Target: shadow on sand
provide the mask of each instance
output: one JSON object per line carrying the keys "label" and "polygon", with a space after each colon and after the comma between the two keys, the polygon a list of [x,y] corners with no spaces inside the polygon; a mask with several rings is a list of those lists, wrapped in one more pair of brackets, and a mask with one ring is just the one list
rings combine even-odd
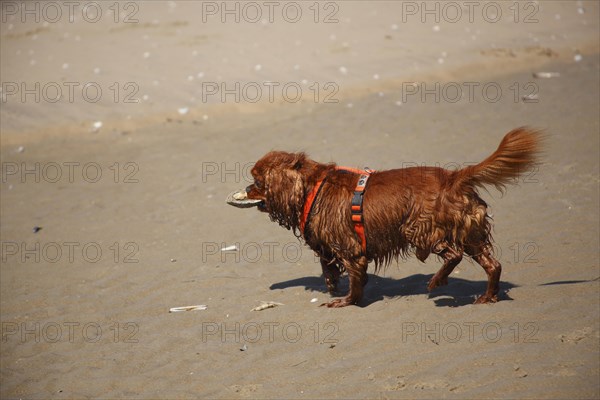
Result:
{"label": "shadow on sand", "polygon": [[[426,286],[433,275],[417,274],[399,279],[395,279],[369,274],[369,281],[365,288],[363,299],[360,303],[360,307],[366,307],[385,298],[390,298],[428,294],[430,299],[434,299],[436,306],[443,307],[459,307],[473,303],[477,297],[485,292],[488,281],[472,281],[451,277],[447,286],[440,287],[429,293]],[[283,289],[293,287],[303,287],[307,290],[322,292],[327,292],[323,277],[311,276],[276,283],[270,286],[270,290]],[[512,300],[508,294],[509,290],[518,286],[507,282],[500,282],[500,292],[498,296],[500,301]],[[338,287],[340,296],[348,292],[348,280],[346,276],[341,279]]]}

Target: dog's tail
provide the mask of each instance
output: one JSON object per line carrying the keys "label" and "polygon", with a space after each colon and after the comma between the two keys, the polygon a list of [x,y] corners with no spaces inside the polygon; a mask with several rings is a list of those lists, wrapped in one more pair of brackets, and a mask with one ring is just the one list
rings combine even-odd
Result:
{"label": "dog's tail", "polygon": [[542,132],[526,127],[520,127],[506,134],[496,151],[483,161],[476,165],[466,167],[455,172],[454,177],[454,183],[455,187],[466,185],[474,187],[483,187],[486,185],[494,185],[499,191],[503,192],[506,184],[515,183],[515,179],[521,174],[534,167],[537,162],[543,137]]}

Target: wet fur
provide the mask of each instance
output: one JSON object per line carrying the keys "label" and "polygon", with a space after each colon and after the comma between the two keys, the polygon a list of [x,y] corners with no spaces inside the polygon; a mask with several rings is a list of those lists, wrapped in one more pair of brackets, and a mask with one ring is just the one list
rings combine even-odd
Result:
{"label": "wet fur", "polygon": [[299,227],[305,199],[319,179],[325,179],[322,188],[314,203],[304,234],[304,241],[320,256],[323,271],[329,291],[336,294],[340,274],[348,271],[350,286],[348,296],[326,303],[330,307],[340,307],[358,303],[362,297],[363,287],[367,282],[367,265],[373,260],[376,270],[387,265],[394,259],[406,257],[414,253],[423,263],[432,252],[440,257],[444,264],[428,283],[429,290],[447,284],[447,278],[464,254],[469,255],[483,267],[489,277],[487,290],[475,303],[496,302],[501,266],[492,253],[491,225],[485,201],[479,196],[478,189],[490,185],[502,190],[536,162],[541,136],[538,131],[524,127],[513,130],[506,135],[495,152],[479,164],[454,171],[433,167],[417,167],[374,172],[370,177],[364,197],[363,211],[368,250],[363,254],[360,241],[351,222],[350,201],[358,178],[357,174],[339,170],[334,163],[324,164],[311,160],[304,153],[270,152],[257,162],[252,170],[255,182],[247,188],[249,198],[263,200],[258,209],[268,213],[271,219],[300,236]]}

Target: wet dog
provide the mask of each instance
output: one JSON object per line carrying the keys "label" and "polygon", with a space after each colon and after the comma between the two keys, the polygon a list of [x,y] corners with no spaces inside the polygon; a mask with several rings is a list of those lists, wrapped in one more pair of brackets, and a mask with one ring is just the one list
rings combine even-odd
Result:
{"label": "wet dog", "polygon": [[[428,282],[429,291],[448,283],[448,276],[466,254],[482,266],[488,277],[487,291],[475,300],[476,304],[497,302],[498,296],[501,265],[493,254],[490,219],[487,213],[487,203],[479,196],[478,189],[491,185],[501,190],[536,163],[541,139],[540,132],[523,126],[506,134],[496,151],[479,164],[453,171],[435,167],[415,167],[372,172],[340,168],[331,163],[324,164],[311,160],[306,154],[274,151],[267,154],[257,162],[251,172],[255,182],[233,196],[230,204],[242,207],[256,207],[282,226],[303,237],[307,245],[319,255],[329,293],[335,294],[341,273],[347,271],[349,278],[350,289],[347,295],[327,303],[327,307],[342,307],[360,303],[368,278],[367,271],[368,263],[374,261],[376,269],[389,264],[391,260],[414,254],[423,263],[432,252],[443,260],[442,268]],[[360,190],[361,179],[364,184]]]}

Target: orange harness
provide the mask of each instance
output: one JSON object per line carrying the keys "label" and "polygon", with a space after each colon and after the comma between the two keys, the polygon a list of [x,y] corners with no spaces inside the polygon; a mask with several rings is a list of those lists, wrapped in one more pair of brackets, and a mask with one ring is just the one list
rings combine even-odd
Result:
{"label": "orange harness", "polygon": [[[361,241],[362,249],[365,254],[366,252],[366,238],[362,210],[363,212],[363,197],[367,182],[370,176],[373,171],[367,168],[363,170],[345,167],[336,167],[337,170],[352,172],[360,175],[355,189],[353,195],[351,205],[351,217],[354,224],[355,231]],[[303,235],[315,200],[326,178],[317,181],[313,189],[308,195],[304,204],[302,217],[300,223],[300,230]]]}

